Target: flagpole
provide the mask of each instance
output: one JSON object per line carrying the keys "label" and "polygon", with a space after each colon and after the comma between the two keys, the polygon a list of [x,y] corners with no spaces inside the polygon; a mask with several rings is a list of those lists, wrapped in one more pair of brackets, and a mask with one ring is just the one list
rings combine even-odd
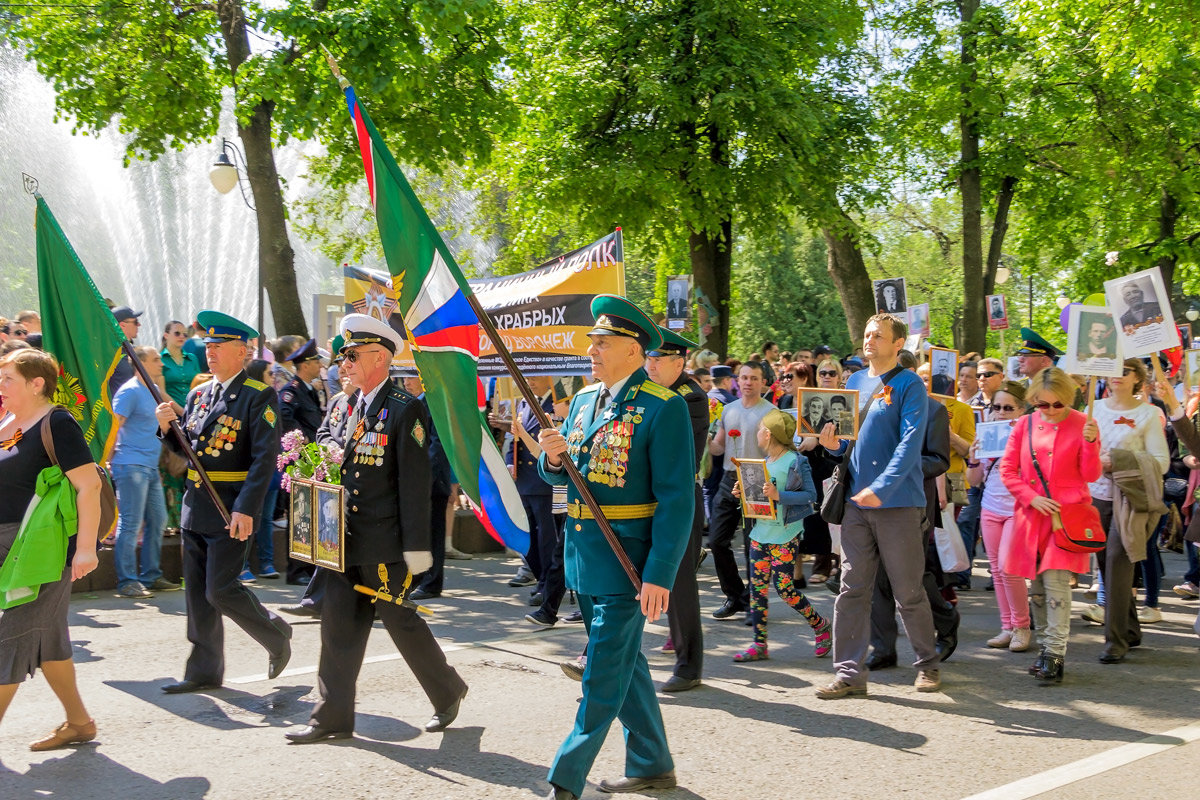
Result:
{"label": "flagpole", "polygon": [[[485,332],[543,429],[551,429],[552,423],[502,339],[490,316],[485,312],[474,293],[468,287],[464,294]],[[575,463],[568,458],[563,457],[560,461],[568,477],[574,485],[624,570],[638,592],[642,590],[642,582],[638,573],[580,472]]]}
{"label": "flagpole", "polygon": [[[170,429],[176,437],[189,463],[198,475],[211,500],[221,514],[227,525],[231,523],[230,514],[221,500],[209,477],[199,461],[198,456],[192,447],[178,420],[174,419],[170,424]],[[156,405],[167,402],[157,384],[151,377],[145,367],[137,356],[132,344],[126,339],[122,344],[122,348],[154,398]]]}

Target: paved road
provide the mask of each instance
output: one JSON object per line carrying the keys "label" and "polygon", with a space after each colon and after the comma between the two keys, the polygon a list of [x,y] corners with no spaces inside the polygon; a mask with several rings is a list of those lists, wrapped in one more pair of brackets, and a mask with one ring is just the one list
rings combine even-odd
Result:
{"label": "paved road", "polygon": [[[423,798],[527,798],[545,795],[547,766],[572,721],[580,686],[562,676],[556,662],[579,652],[585,640],[581,625],[534,631],[524,620],[526,591],[505,585],[517,562],[496,556],[448,564],[447,593],[434,604],[434,630],[471,688],[457,724],[443,735],[420,730],[432,711],[382,629],[373,634],[359,682],[357,733],[352,741],[306,747],[287,745],[282,732],[306,721],[314,696],[319,639],[317,622],[297,623],[292,664],[279,680],[265,680],[266,654],[237,628],[227,630],[227,687],[205,694],[167,697],[157,685],[180,675],[187,649],[182,595],[175,592],[137,603],[107,595],[77,596],[72,603],[72,633],[82,692],[100,729],[96,744],[37,755],[24,746],[59,724],[61,711],[41,678],[23,685],[0,729],[0,799],[21,798]],[[681,787],[655,796],[686,799],[773,798],[1095,798],[1192,794],[1200,759],[1198,640],[1191,627],[1198,606],[1168,593],[1184,568],[1180,557],[1168,557],[1164,623],[1147,627],[1145,645],[1120,666],[1099,665],[1103,629],[1075,618],[1065,684],[1041,688],[1024,673],[1033,655],[990,650],[981,644],[998,629],[992,593],[963,594],[961,645],[943,672],[943,693],[917,695],[908,666],[877,673],[869,698],[822,702],[812,688],[830,680],[830,660],[814,658],[811,633],[799,617],[774,600],[770,661],[738,666],[730,656],[748,643],[748,627],[706,618],[707,661],[704,687],[662,700]],[[623,774],[622,742],[614,731],[596,764],[585,799],[603,798],[593,783]],[[667,628],[649,625],[644,644],[656,681],[669,677],[672,659],[659,652]],[[294,603],[299,590],[262,580],[255,589],[268,605]],[[703,606],[711,612],[719,593],[710,569],[702,574]],[[810,594],[821,613],[831,613],[832,595],[819,587]],[[1086,601],[1076,593],[1077,613]]]}

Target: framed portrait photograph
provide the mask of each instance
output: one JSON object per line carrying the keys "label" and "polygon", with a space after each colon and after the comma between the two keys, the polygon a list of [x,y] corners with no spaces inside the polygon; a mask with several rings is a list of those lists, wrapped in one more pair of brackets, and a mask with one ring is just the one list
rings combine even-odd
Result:
{"label": "framed portrait photograph", "polygon": [[314,485],[312,481],[293,477],[290,481],[289,526],[289,556],[308,563],[314,563],[314,522],[313,513],[314,505],[313,501]]}
{"label": "framed portrait photograph", "polygon": [[764,485],[769,481],[765,459],[734,459],[740,487],[743,513],[746,518],[763,519],[774,519],[776,514],[775,502],[766,496],[763,490]]}
{"label": "framed portrait photograph", "polygon": [[691,316],[691,276],[673,276],[668,279],[667,284],[666,327],[670,330],[681,330],[686,328]]}
{"label": "framed portrait photograph", "polygon": [[919,354],[920,352],[921,341],[923,337],[922,334],[914,334],[910,332],[910,335],[905,339],[904,349],[905,349],[914,354]]}
{"label": "framed portrait photograph", "polygon": [[853,441],[857,439],[858,428],[859,394],[856,390],[809,388],[804,387],[799,389],[799,395],[797,399],[797,434],[802,436],[807,435],[819,435],[826,424],[832,422],[836,425],[838,438]]}
{"label": "framed portrait photograph", "polygon": [[978,443],[976,458],[999,458],[1003,456],[1015,422],[1011,420],[1000,420],[991,422],[984,422],[976,424],[976,439]]}
{"label": "framed portrait photograph", "polygon": [[1121,354],[1125,357],[1139,357],[1180,346],[1179,332],[1175,325],[1169,298],[1158,266],[1106,282],[1104,286],[1109,308],[1113,310],[1117,320]]}
{"label": "framed portrait photograph", "polygon": [[1200,349],[1187,349],[1184,354],[1183,365],[1185,384],[1188,389],[1193,389],[1200,385]]}
{"label": "framed portrait photograph", "polygon": [[876,300],[876,312],[894,314],[906,320],[906,314],[908,309],[905,278],[889,278],[885,279],[873,280],[872,285]]}
{"label": "framed portrait photograph", "polygon": [[1123,359],[1114,313],[1109,307],[1072,305],[1069,310],[1067,327],[1068,343],[1066,351],[1059,361],[1059,367],[1071,374],[1107,377],[1118,377],[1122,375]]}
{"label": "framed portrait photograph", "polygon": [[930,394],[957,397],[958,359],[958,351],[953,349],[938,347],[930,347],[928,355],[931,372]]}
{"label": "framed portrait photograph", "polygon": [[989,330],[1005,330],[1010,327],[1008,319],[1006,297],[1003,295],[988,295],[985,299],[985,307],[987,311]]}
{"label": "framed portrait photograph", "polygon": [[314,483],[315,533],[314,564],[340,572],[345,570],[345,502],[344,486],[324,483]]}
{"label": "framed portrait photograph", "polygon": [[929,311],[930,307],[928,303],[922,303],[909,306],[908,311],[908,322],[910,335],[919,335],[928,336],[930,333],[930,320]]}

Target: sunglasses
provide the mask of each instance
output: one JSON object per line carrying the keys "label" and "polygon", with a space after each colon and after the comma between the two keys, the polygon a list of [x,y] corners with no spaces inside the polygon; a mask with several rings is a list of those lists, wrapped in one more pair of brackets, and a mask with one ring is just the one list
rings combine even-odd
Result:
{"label": "sunglasses", "polygon": [[351,363],[355,363],[360,360],[361,356],[367,353],[375,352],[374,351],[368,350],[364,352],[359,347],[346,353],[343,359]]}
{"label": "sunglasses", "polygon": [[1002,375],[1003,373],[999,372],[985,371],[977,373],[978,378],[982,378],[986,379]]}
{"label": "sunglasses", "polygon": [[838,373],[832,370],[822,370],[817,373],[821,377],[837,377]]}
{"label": "sunglasses", "polygon": [[781,381],[789,381],[793,380],[795,376],[793,375],[787,374],[789,375],[785,375],[781,376]]}
{"label": "sunglasses", "polygon": [[170,333],[170,335],[177,336],[186,336],[186,332],[184,331],[175,331]]}
{"label": "sunglasses", "polygon": [[[1001,405],[993,403],[989,407],[994,412],[1013,412],[1018,410],[1018,407],[1013,405]],[[1062,407],[1060,403],[1058,407]]]}
{"label": "sunglasses", "polygon": [[1033,405],[1040,410],[1045,410],[1051,408],[1056,410],[1060,410],[1066,407],[1062,402],[1057,401],[1053,403],[1045,402],[1038,402]]}

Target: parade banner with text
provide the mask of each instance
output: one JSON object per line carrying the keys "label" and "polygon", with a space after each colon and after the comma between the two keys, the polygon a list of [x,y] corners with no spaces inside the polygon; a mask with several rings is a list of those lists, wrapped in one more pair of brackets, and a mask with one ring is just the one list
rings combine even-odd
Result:
{"label": "parade banner with text", "polygon": [[[467,280],[470,287],[495,324],[521,370],[527,375],[591,375],[587,333],[594,326],[590,306],[595,295],[605,293],[625,295],[622,232],[617,230],[598,241],[558,257],[530,271],[508,276]],[[346,311],[367,314],[389,322],[398,332],[404,332],[391,282],[387,273],[347,265],[344,269]],[[493,345],[480,331],[479,377],[498,377],[508,375]],[[404,371],[416,368],[408,345],[396,354],[395,365]]]}

